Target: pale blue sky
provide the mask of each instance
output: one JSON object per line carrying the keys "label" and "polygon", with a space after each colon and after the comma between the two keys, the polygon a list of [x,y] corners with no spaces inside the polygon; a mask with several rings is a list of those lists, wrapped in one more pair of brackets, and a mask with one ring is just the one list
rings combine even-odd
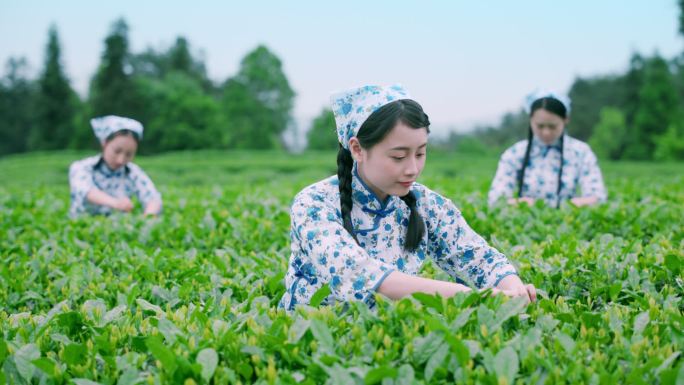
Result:
{"label": "pale blue sky", "polygon": [[165,48],[179,35],[187,37],[196,51],[203,50],[210,78],[220,82],[236,73],[241,58],[258,44],[265,44],[283,60],[285,72],[297,94],[294,115],[305,125],[326,105],[331,92],[357,85],[403,83],[426,109],[438,134],[448,127],[464,129],[477,122],[494,122],[505,112],[519,108],[525,95],[537,86],[567,90],[576,76],[588,76],[625,71],[633,51],[649,55],[657,51],[668,59],[684,51],[684,40],[677,35],[679,9],[675,0],[544,1],[540,0],[444,1],[250,1],[97,1],[0,0],[0,62],[5,63],[9,56],[26,56],[35,72],[41,69],[49,24],[57,24],[62,45],[64,66],[74,88],[83,96],[98,64],[104,46],[103,41],[115,19],[123,16],[130,26],[131,49],[136,53],[148,47]]}

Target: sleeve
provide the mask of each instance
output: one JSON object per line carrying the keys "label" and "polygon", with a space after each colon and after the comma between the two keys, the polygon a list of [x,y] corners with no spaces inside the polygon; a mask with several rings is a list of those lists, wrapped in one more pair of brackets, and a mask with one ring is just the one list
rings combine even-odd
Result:
{"label": "sleeve", "polygon": [[520,161],[516,155],[516,150],[514,146],[503,153],[497,167],[496,173],[488,194],[488,204],[492,205],[501,198],[510,198],[514,195],[517,184],[516,178]]}
{"label": "sleeve", "polygon": [[71,196],[72,206],[80,207],[85,205],[88,192],[95,187],[93,180],[93,168],[86,162],[79,161],[71,164],[69,170],[70,198]]}
{"label": "sleeve", "polygon": [[291,221],[293,242],[299,243],[302,256],[312,267],[313,278],[322,285],[328,283],[331,290],[331,296],[338,301],[349,301],[360,300],[368,303],[373,294],[394,268],[372,257],[360,246],[343,226],[340,209],[325,201],[321,194],[304,192],[297,196],[291,210]]}
{"label": "sleeve", "polygon": [[603,181],[602,174],[599,168],[597,159],[592,150],[588,148],[582,160],[580,172],[579,181],[582,197],[597,197],[599,202],[605,202],[607,199],[607,192]]}
{"label": "sleeve", "polygon": [[157,199],[161,201],[161,195],[155,187],[152,181],[149,177],[141,168],[136,166],[137,167],[132,167],[132,173],[131,177],[133,181],[135,189],[136,195],[138,199],[144,207],[153,200]]}
{"label": "sleeve", "polygon": [[430,199],[434,208],[433,212],[436,219],[428,234],[428,248],[430,254],[440,268],[457,280],[465,280],[470,282],[478,288],[484,288],[495,287],[501,279],[509,275],[517,275],[516,269],[509,261],[506,256],[487,244],[485,240],[470,228],[460,212],[451,201],[433,193],[434,197]]}

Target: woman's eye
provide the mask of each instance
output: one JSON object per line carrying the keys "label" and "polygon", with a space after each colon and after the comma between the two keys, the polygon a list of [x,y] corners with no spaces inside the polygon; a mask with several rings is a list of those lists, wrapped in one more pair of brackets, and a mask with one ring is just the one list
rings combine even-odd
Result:
{"label": "woman's eye", "polygon": [[416,154],[416,157],[420,157],[419,158],[424,156],[426,154],[424,153],[420,153]]}
{"label": "woman's eye", "polygon": [[404,159],[404,157],[399,157],[393,156],[392,158],[395,160],[399,161]]}

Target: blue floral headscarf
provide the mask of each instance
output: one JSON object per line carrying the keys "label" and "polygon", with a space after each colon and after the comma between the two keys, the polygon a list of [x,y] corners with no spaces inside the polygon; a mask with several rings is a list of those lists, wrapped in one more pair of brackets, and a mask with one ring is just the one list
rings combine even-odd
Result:
{"label": "blue floral headscarf", "polygon": [[404,99],[411,99],[408,91],[398,84],[388,86],[383,86],[371,85],[350,89],[342,92],[336,93],[331,96],[331,103],[336,123],[338,140],[345,149],[349,149],[349,140],[358,134],[359,129],[366,120],[374,111],[387,104],[394,101]]}
{"label": "blue floral headscarf", "polygon": [[142,139],[143,133],[143,127],[141,123],[133,119],[111,115],[100,117],[91,119],[90,123],[96,136],[101,143],[104,143],[107,138],[114,133],[123,130],[129,130],[137,134],[139,139]]}
{"label": "blue floral headscarf", "polygon": [[545,89],[537,89],[526,97],[525,104],[525,111],[529,114],[531,111],[531,107],[533,103],[537,100],[548,97],[555,99],[559,101],[563,104],[569,116],[571,109],[571,100],[567,95],[549,90]]}

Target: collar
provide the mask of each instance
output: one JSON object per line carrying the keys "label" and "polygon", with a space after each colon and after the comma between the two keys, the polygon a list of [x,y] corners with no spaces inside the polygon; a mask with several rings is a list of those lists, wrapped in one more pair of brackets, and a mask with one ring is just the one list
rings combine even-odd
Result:
{"label": "collar", "polygon": [[116,170],[112,170],[106,163],[102,155],[101,154],[98,160],[93,167],[94,170],[98,170],[106,176],[119,176],[123,174],[127,174],[130,172],[130,168],[126,165]]}
{"label": "collar", "polygon": [[393,212],[396,206],[395,202],[397,197],[390,195],[383,201],[381,201],[368,185],[363,181],[358,173],[357,164],[355,161],[354,164],[352,174],[352,197],[354,202],[359,204],[364,212],[375,214],[383,217],[388,215]]}
{"label": "collar", "polygon": [[[560,137],[558,138],[552,143],[548,145],[546,144],[535,136],[534,135],[532,143],[534,152],[541,154],[544,158],[550,150],[555,150],[560,151],[561,147],[560,142]],[[563,133],[564,142],[567,143],[567,136]]]}

